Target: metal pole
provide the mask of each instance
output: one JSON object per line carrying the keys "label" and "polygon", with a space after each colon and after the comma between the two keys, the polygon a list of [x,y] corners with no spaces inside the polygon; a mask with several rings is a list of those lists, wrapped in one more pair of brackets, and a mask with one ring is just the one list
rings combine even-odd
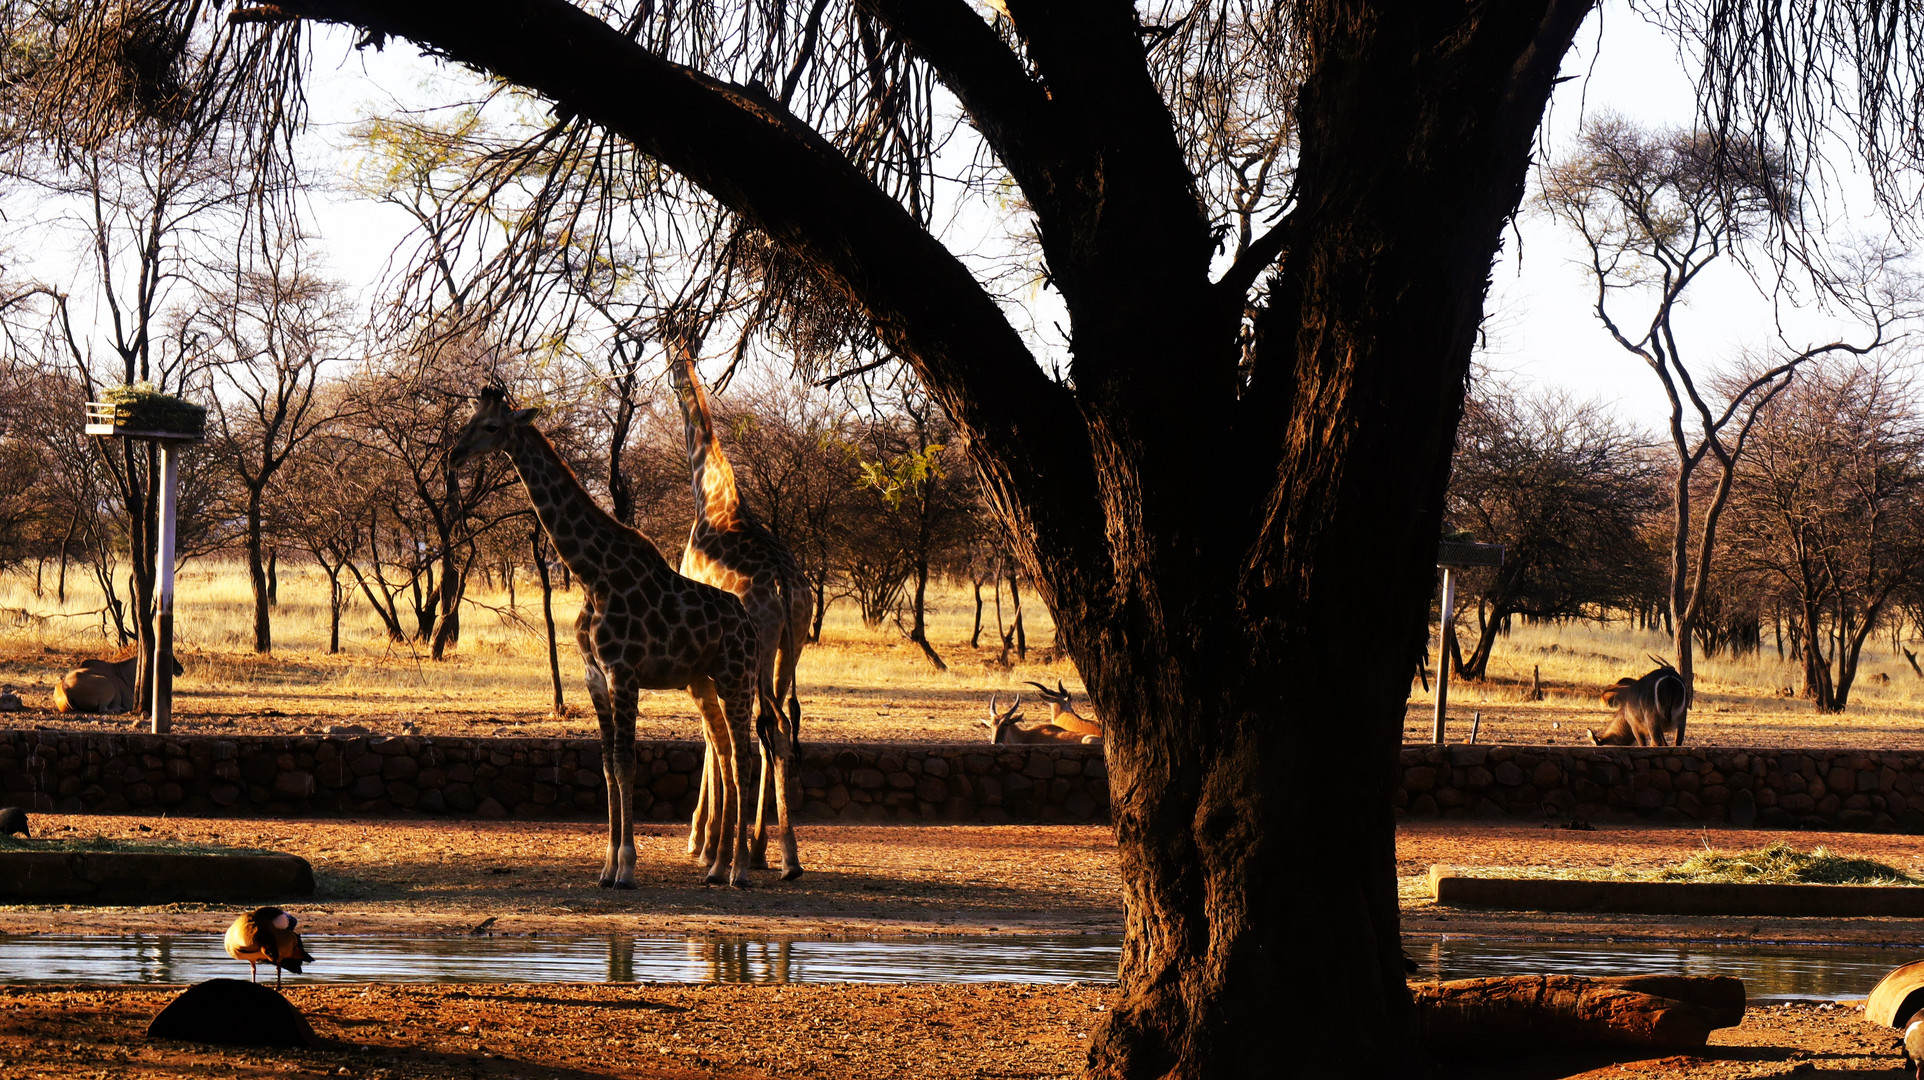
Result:
{"label": "metal pole", "polygon": [[159,448],[161,479],[158,508],[156,638],[152,655],[153,693],[151,716],[151,731],[156,734],[168,733],[171,726],[171,708],[173,660],[174,572],[177,493],[177,449],[163,440]]}
{"label": "metal pole", "polygon": [[1445,741],[1446,711],[1451,660],[1447,636],[1453,623],[1455,592],[1452,568],[1444,567],[1442,611],[1439,635],[1438,663],[1433,740],[1435,744],[1442,745]]}

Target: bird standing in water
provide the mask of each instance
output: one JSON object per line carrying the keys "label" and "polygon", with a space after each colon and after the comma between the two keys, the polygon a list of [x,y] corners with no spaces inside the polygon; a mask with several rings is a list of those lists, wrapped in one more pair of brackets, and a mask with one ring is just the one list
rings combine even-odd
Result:
{"label": "bird standing in water", "polygon": [[275,966],[277,990],[280,985],[282,969],[300,974],[304,963],[316,959],[306,952],[299,935],[293,931],[298,922],[294,915],[274,907],[263,907],[241,915],[226,930],[224,944],[229,956],[250,963],[250,973],[257,979],[257,963],[267,962]]}

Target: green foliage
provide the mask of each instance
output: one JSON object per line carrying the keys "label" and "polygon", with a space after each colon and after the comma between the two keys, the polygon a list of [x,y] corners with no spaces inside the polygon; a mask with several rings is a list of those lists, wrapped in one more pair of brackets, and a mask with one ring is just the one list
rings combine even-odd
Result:
{"label": "green foliage", "polygon": [[1804,852],[1781,840],[1761,850],[1725,853],[1707,849],[1676,867],[1659,873],[1655,880],[1777,884],[1852,884],[1863,885],[1924,884],[1921,880],[1880,861],[1838,855],[1821,846]]}
{"label": "green foliage", "polygon": [[115,406],[116,425],[138,431],[157,431],[199,436],[204,430],[207,409],[161,391],[148,381],[130,385],[109,388],[101,392],[101,399]]}
{"label": "green foliage", "polygon": [[876,490],[891,509],[899,509],[905,499],[918,496],[929,482],[945,478],[947,474],[940,462],[944,444],[933,443],[920,450],[908,450],[890,460],[881,462],[862,461],[858,486]]}

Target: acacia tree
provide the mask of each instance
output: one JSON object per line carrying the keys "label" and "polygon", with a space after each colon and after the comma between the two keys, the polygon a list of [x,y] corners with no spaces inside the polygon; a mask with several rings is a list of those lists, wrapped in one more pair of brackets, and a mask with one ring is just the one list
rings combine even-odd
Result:
{"label": "acacia tree", "polygon": [[1890,365],[1859,364],[1810,373],[1772,404],[1761,419],[1735,485],[1728,542],[1736,565],[1762,575],[1794,604],[1804,672],[1804,693],[1820,712],[1841,712],[1847,707],[1861,651],[1895,594],[1924,573],[1924,430],[1913,385]]}
{"label": "acacia tree", "polygon": [[[1748,436],[1759,414],[1809,360],[1832,354],[1863,355],[1885,344],[1890,325],[1910,312],[1892,291],[1883,260],[1859,261],[1836,277],[1813,265],[1815,283],[1867,322],[1860,339],[1786,348],[1779,357],[1718,395],[1701,389],[1702,363],[1685,357],[1676,323],[1690,286],[1712,265],[1742,256],[1743,249],[1778,229],[1795,226],[1802,213],[1802,195],[1788,156],[1764,140],[1731,138],[1715,130],[1649,131],[1616,117],[1604,117],[1585,128],[1578,151],[1546,170],[1539,203],[1579,235],[1587,248],[1595,314],[1617,344],[1652,368],[1671,405],[1667,428],[1673,457],[1669,605],[1677,669],[1693,692],[1693,634],[1707,604],[1718,529]],[[1697,469],[1708,464],[1714,471],[1708,493],[1697,492]]]}
{"label": "acacia tree", "polygon": [[237,271],[208,314],[217,383],[213,409],[220,435],[215,448],[240,487],[245,558],[254,600],[254,651],[264,654],[272,650],[271,610],[272,596],[266,553],[268,489],[286,464],[329,423],[338,400],[324,394],[319,371],[344,338],[345,310],[337,288],[299,266],[298,251],[285,249],[264,254],[261,268]]}
{"label": "acacia tree", "polygon": [[1642,532],[1644,520],[1662,505],[1660,472],[1645,442],[1598,407],[1557,393],[1525,394],[1502,385],[1483,384],[1473,394],[1461,425],[1448,494],[1447,521],[1483,541],[1500,542],[1506,547],[1501,568],[1466,573],[1466,585],[1477,600],[1478,639],[1468,658],[1457,665],[1458,676],[1483,679],[1496,636],[1514,614],[1545,618],[1579,615],[1599,607],[1628,607],[1653,558]]}
{"label": "acacia tree", "polygon": [[[699,0],[590,13],[557,0],[290,0],[234,12],[235,19],[351,22],[375,41],[398,35],[550,100],[562,121],[607,129],[723,206],[908,363],[957,427],[1104,718],[1127,916],[1119,1002],[1092,1044],[1089,1072],[1101,1076],[1382,1075],[1407,1065],[1413,1049],[1397,922],[1391,795],[1408,673],[1418,653],[1453,436],[1491,259],[1522,192],[1533,136],[1587,0],[1480,0],[1459,4],[1136,5],[1010,0],[987,16],[960,0],[720,6]],[[1705,0],[1679,17],[1706,30],[1709,110],[1725,124],[1808,123],[1813,144],[1831,109],[1855,109],[1871,150],[1908,162],[1889,132],[1924,110],[1910,53],[1924,13],[1856,3],[1789,10],[1757,0]],[[929,104],[937,83],[1013,191],[1068,320],[1069,369],[1053,379],[985,283],[932,232],[933,155],[949,134]],[[1242,204],[1227,153],[1286,121],[1291,170],[1272,198]],[[273,79],[255,79],[262,107],[284,99]],[[185,20],[211,9],[181,0],[163,9]],[[1851,94],[1824,94],[1830,76],[1854,78]],[[1858,69],[1802,62],[1815,48]],[[1803,87],[1806,109],[1771,108]]]}

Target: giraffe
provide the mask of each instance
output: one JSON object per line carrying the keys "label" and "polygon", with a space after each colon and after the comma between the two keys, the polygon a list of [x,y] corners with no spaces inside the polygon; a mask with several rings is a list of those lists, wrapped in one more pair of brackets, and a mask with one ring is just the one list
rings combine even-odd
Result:
{"label": "giraffe", "polygon": [[749,717],[758,704],[764,712],[757,725],[776,742],[777,758],[789,754],[785,736],[769,714],[775,710],[772,688],[761,680],[754,628],[738,599],[728,592],[678,575],[648,536],[618,522],[594,501],[548,438],[531,424],[538,409],[513,409],[500,387],[487,386],[478,393],[475,414],[459,434],[449,457],[454,466],[496,450],[508,453],[558,554],[582,585],[585,600],[575,625],[588,688],[599,722],[609,810],[608,849],[598,883],[603,887],[634,888],[635,852],[633,834],[634,746],[638,690],[687,688],[702,710],[709,756],[718,764],[719,834],[733,833],[733,843],[718,842],[707,865],[706,881],[748,886],[746,808],[755,761]]}
{"label": "giraffe", "polygon": [[[683,416],[696,512],[680,568],[682,575],[727,590],[740,598],[757,630],[763,683],[772,683],[778,708],[785,703],[786,736],[791,750],[799,745],[800,712],[796,688],[796,669],[811,614],[809,581],[790,549],[765,528],[741,500],[730,464],[720,447],[707,397],[695,366],[694,341],[678,333],[669,338],[669,373]],[[800,876],[802,869],[788,813],[788,763],[765,747],[750,865],[765,865],[767,804],[771,777],[785,880]],[[699,800],[689,829],[688,852],[706,859],[720,835],[711,800],[720,778],[712,758],[705,764]]]}

